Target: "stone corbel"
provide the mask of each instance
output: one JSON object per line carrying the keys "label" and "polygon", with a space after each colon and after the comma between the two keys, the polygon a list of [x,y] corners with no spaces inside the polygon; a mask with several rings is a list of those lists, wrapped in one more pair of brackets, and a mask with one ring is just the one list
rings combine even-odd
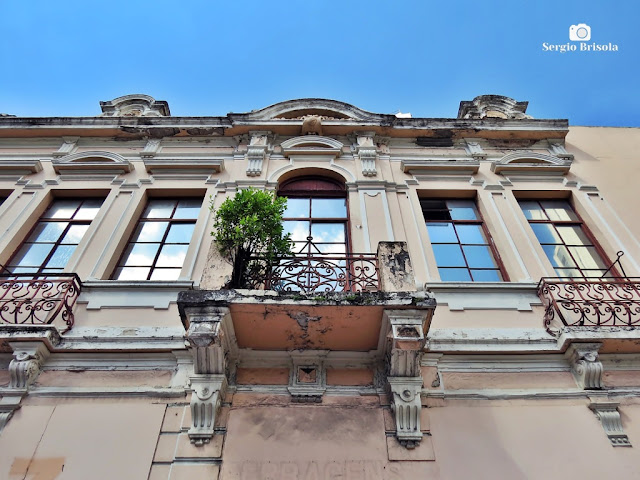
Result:
{"label": "stone corbel", "polygon": [[421,369],[421,359],[426,340],[424,329],[425,321],[428,315],[426,311],[397,310],[384,311],[390,325],[389,334],[387,376],[388,387],[391,393],[391,407],[395,417],[396,435],[399,443],[409,449],[415,448],[420,443],[422,436],[420,421],[420,413],[422,408],[420,395],[423,384]]}
{"label": "stone corbel", "polygon": [[28,387],[33,383],[40,373],[43,364],[50,353],[45,344],[41,342],[11,342],[10,345],[13,350],[13,358],[9,365],[9,371],[10,377],[9,388],[19,390],[27,391]]}
{"label": "stone corbel", "polygon": [[19,409],[22,398],[27,395],[29,386],[33,384],[40,373],[43,365],[50,353],[44,342],[9,342],[10,347],[13,349],[13,358],[9,365],[9,374],[10,378],[8,387],[2,395],[0,402],[0,433],[12,416],[15,410]]}
{"label": "stone corbel", "polygon": [[267,157],[267,154],[271,152],[272,148],[270,141],[271,132],[265,131],[254,131],[250,133],[251,137],[247,148],[246,157],[248,164],[246,172],[247,176],[260,176],[262,172],[263,164]]}
{"label": "stone corbel", "polygon": [[65,156],[74,152],[76,148],[79,137],[65,137],[67,136],[63,137],[62,136],[63,142],[59,149],[52,154],[54,158],[59,158]]}
{"label": "stone corbel", "polygon": [[209,442],[214,433],[215,420],[227,387],[227,356],[228,350],[224,333],[223,322],[224,317],[229,315],[229,309],[225,307],[220,307],[189,316],[189,327],[187,331],[186,338],[193,357],[194,369],[194,375],[190,376],[190,381],[192,394],[191,399],[192,424],[188,432],[191,443],[200,446]]}
{"label": "stone corbel", "polygon": [[359,157],[361,164],[362,174],[367,177],[377,176],[376,162],[377,156],[377,149],[374,140],[375,132],[357,132],[356,147],[356,151]]}
{"label": "stone corbel", "polygon": [[571,370],[574,377],[579,386],[586,390],[603,389],[602,381],[603,369],[602,363],[598,359],[598,352],[602,344],[600,343],[572,343],[567,350],[566,355],[571,366]]}
{"label": "stone corbel", "polygon": [[477,160],[483,160],[487,158],[487,153],[483,149],[480,143],[476,141],[468,140],[465,139],[467,153],[473,158]]}
{"label": "stone corbel", "polygon": [[153,139],[148,139],[144,149],[140,153],[141,158],[153,158],[158,152],[161,145],[161,139],[151,138]]}
{"label": "stone corbel", "polygon": [[567,159],[570,160],[574,160],[574,155],[570,153],[566,150],[564,145],[564,141],[555,141],[549,140],[550,150],[551,153],[559,158]]}
{"label": "stone corbel", "polygon": [[615,447],[630,447],[632,446],[627,435],[625,434],[622,426],[620,413],[618,410],[619,402],[601,401],[593,401],[588,407],[593,411],[600,421],[605,432],[611,443]]}

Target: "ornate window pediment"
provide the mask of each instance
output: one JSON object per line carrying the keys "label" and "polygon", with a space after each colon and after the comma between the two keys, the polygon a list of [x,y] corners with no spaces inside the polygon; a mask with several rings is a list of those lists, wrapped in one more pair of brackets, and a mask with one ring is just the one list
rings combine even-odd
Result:
{"label": "ornate window pediment", "polygon": [[325,120],[341,120],[363,122],[374,122],[378,123],[388,117],[395,117],[392,115],[382,115],[366,111],[352,105],[342,102],[334,100],[313,98],[284,101],[258,110],[247,113],[232,113],[228,115],[234,120],[245,121],[276,120],[300,120],[307,116],[312,115],[318,116]]}
{"label": "ornate window pediment", "polygon": [[335,157],[340,156],[344,144],[332,138],[314,135],[307,135],[291,138],[281,143],[283,153],[286,157],[295,156],[321,155]]}
{"label": "ornate window pediment", "polygon": [[133,165],[122,156],[113,152],[90,151],[71,154],[52,161],[53,166],[56,173],[75,174],[79,173],[86,174],[99,174],[103,173],[114,174],[123,174],[133,171]]}
{"label": "ornate window pediment", "polygon": [[552,175],[564,175],[569,172],[573,160],[566,158],[560,158],[536,152],[516,152],[506,155],[498,160],[492,162],[491,170],[496,173],[505,175],[510,174],[525,174],[529,173],[533,174]]}

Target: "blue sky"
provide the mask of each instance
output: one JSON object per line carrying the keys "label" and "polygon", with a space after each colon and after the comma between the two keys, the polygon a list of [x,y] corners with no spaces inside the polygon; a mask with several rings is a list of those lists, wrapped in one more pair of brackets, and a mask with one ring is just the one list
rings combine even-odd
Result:
{"label": "blue sky", "polygon": [[[478,95],[492,93],[530,101],[528,113],[537,118],[568,118],[571,125],[640,126],[640,2],[633,0],[536,1],[532,0],[368,1],[350,0],[232,1],[124,1],[94,2],[80,1],[0,0],[0,112],[24,116],[89,116],[99,114],[99,101],[131,93],[144,93],[169,102],[172,115],[219,115],[256,109],[291,98],[320,97],[341,100],[378,113],[411,112],[414,117],[456,117],[460,100],[470,100]],[[592,29],[591,43],[618,45],[618,52],[544,52],[542,44],[569,44],[569,25],[587,23]]]}

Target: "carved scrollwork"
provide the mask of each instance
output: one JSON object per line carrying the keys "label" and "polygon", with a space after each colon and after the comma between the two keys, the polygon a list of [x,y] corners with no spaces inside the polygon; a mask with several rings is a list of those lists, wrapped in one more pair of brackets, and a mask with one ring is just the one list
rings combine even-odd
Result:
{"label": "carved scrollwork", "polygon": [[601,347],[601,343],[573,343],[567,351],[567,356],[572,368],[572,373],[577,382],[580,387],[586,390],[601,389],[603,388],[602,378],[603,374],[603,368],[602,364],[598,359],[598,351]]}

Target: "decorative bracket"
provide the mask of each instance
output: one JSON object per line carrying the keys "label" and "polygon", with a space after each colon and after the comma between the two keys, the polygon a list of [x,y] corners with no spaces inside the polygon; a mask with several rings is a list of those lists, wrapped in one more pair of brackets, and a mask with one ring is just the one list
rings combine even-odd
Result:
{"label": "decorative bracket", "polygon": [[632,446],[627,435],[625,434],[622,426],[620,413],[618,410],[619,402],[602,402],[594,401],[588,406],[596,415],[601,422],[603,428],[611,443],[615,447],[630,447]]}
{"label": "decorative bracket", "polygon": [[160,148],[162,139],[156,138],[151,138],[153,139],[148,139],[146,144],[144,148],[140,153],[140,157],[145,158],[153,158],[158,152]]}
{"label": "decorative bracket", "polygon": [[227,387],[227,354],[228,350],[223,328],[224,317],[229,315],[229,309],[225,307],[208,308],[206,312],[189,315],[189,325],[186,336],[193,358],[194,366],[194,375],[190,379],[192,393],[191,400],[192,424],[188,432],[191,443],[200,446],[209,442],[214,433],[215,420]]}
{"label": "decorative bracket", "polygon": [[27,394],[29,386],[32,385],[40,373],[42,366],[50,353],[44,342],[10,342],[9,344],[13,351],[13,355],[14,359],[9,363],[9,371],[10,379],[8,388],[2,395],[0,402],[0,433],[12,416],[14,411],[20,408],[20,404],[23,397]]}
{"label": "decorative bracket", "polygon": [[572,343],[568,349],[566,355],[571,365],[571,370],[574,377],[579,386],[586,390],[603,389],[602,381],[603,369],[603,365],[598,359],[598,351],[602,345],[601,343]]}
{"label": "decorative bracket", "polygon": [[359,157],[361,164],[362,174],[367,177],[377,176],[376,164],[377,150],[374,141],[375,132],[359,132],[357,135],[357,140],[356,151]]}
{"label": "decorative bracket", "polygon": [[487,153],[483,149],[480,143],[476,141],[465,139],[466,149],[469,155],[473,158],[477,160],[483,160],[487,158]]}
{"label": "decorative bracket", "polygon": [[52,154],[54,158],[57,158],[65,156],[74,152],[76,148],[79,137],[70,137],[66,136],[62,138],[63,142],[59,149]]}
{"label": "decorative bracket", "polygon": [[273,133],[266,131],[253,131],[249,133],[251,136],[247,150],[246,157],[248,164],[246,172],[247,176],[260,176],[262,172],[263,163],[272,148],[270,142],[270,137]]}
{"label": "decorative bracket", "polygon": [[389,310],[384,312],[389,321],[390,328],[387,357],[388,361],[387,369],[388,373],[387,380],[389,389],[392,395],[392,402],[391,407],[395,417],[397,439],[405,448],[412,449],[419,445],[422,438],[420,422],[421,402],[420,394],[422,389],[423,381],[421,370],[421,359],[426,340],[424,326],[428,313],[424,311],[402,310]]}

